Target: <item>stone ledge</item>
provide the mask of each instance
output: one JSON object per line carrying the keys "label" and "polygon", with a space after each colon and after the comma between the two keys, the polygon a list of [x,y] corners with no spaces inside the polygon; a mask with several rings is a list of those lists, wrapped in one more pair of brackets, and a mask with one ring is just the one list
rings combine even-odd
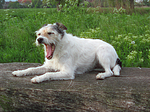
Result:
{"label": "stone ledge", "polygon": [[126,112],[135,111],[139,111],[150,112],[150,68],[130,68],[124,67],[121,72],[121,77],[114,77],[108,78],[104,80],[96,80],[95,77],[99,70],[95,70],[89,73],[81,75],[76,75],[76,78],[74,80],[62,81],[49,81],[38,84],[31,84],[30,79],[34,76],[20,77],[12,77],[11,72],[15,70],[28,68],[29,67],[38,66],[41,64],[35,63],[1,63],[0,66],[0,107],[1,105],[0,111],[19,112],[55,112],[59,111],[64,112],[113,112],[128,111]]}

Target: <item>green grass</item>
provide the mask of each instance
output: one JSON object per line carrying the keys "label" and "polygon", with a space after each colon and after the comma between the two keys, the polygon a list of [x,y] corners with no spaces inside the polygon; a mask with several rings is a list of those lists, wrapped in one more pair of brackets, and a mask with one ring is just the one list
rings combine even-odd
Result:
{"label": "green grass", "polygon": [[[1,32],[0,39],[0,63],[13,62],[30,62],[43,63],[44,59],[43,48],[39,47],[36,47],[34,43],[36,38],[34,32],[38,29],[45,24],[50,23],[60,22],[64,24],[68,28],[67,33],[71,33],[74,35],[86,38],[96,38],[101,39],[113,45],[115,48],[119,56],[123,63],[123,66],[131,67],[150,67],[150,13],[147,12],[148,9],[146,9],[146,13],[141,15],[140,13],[124,14],[102,13],[100,11],[92,12],[88,11],[87,13],[85,9],[82,9],[79,11],[74,10],[68,13],[64,12],[57,12],[56,9],[12,9],[8,10],[0,10],[0,34]],[[136,9],[141,12],[140,9]]]}

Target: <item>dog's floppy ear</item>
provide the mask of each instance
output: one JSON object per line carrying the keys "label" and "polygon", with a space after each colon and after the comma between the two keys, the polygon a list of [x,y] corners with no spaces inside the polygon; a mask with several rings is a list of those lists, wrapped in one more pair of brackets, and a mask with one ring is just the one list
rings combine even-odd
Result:
{"label": "dog's floppy ear", "polygon": [[56,24],[59,28],[63,30],[68,30],[66,29],[68,28],[61,23],[56,23]]}

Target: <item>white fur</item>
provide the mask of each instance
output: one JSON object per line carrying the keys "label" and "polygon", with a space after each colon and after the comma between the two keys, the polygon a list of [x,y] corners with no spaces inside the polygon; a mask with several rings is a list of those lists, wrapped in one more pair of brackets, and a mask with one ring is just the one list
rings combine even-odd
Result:
{"label": "white fur", "polygon": [[[41,35],[37,36],[36,43],[38,44],[37,38],[43,38],[45,43],[54,43],[56,47],[53,56],[53,58],[49,60],[45,57],[45,62],[42,66],[33,68],[29,68],[25,70],[21,70],[15,71],[12,74],[15,76],[37,75],[41,75],[33,78],[31,80],[32,83],[39,83],[48,80],[64,80],[73,79],[75,78],[75,74],[82,74],[93,69],[98,62],[104,69],[106,71],[103,73],[98,73],[96,77],[96,79],[104,79],[113,75],[113,74],[118,76],[120,73],[121,67],[118,65],[116,65],[116,61],[118,57],[118,56],[114,48],[109,44],[101,40],[97,39],[89,39],[79,38],[70,34],[67,34],[64,30],[64,35],[62,39],[61,35],[56,30],[52,29],[52,28],[54,24],[50,24],[46,26],[41,28],[36,34],[41,33]],[[45,36],[44,29],[54,32],[55,33],[49,36]],[[46,51],[45,54],[46,56]]]}

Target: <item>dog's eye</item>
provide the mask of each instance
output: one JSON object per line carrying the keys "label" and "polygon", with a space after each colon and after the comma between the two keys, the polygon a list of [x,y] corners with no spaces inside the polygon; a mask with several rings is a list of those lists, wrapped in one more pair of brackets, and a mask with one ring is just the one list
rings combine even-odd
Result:
{"label": "dog's eye", "polygon": [[40,33],[37,35],[40,36],[42,34]]}
{"label": "dog's eye", "polygon": [[55,34],[52,32],[48,32],[48,35]]}

